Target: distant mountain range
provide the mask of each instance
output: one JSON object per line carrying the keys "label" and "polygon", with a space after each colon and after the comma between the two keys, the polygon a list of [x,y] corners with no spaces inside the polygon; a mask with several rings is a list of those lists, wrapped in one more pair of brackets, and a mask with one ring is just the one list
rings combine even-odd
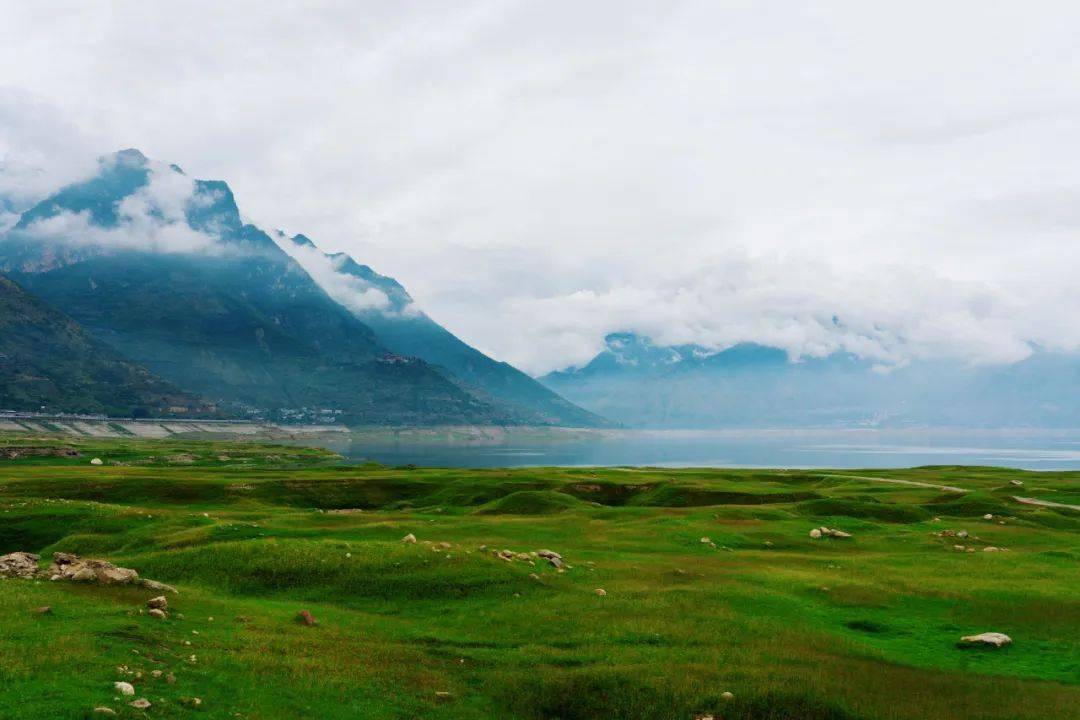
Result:
{"label": "distant mountain range", "polygon": [[[544,424],[595,426],[606,421],[569,403],[525,375],[470,348],[415,308],[404,287],[343,255],[324,256],[329,268],[307,268],[294,250],[305,247],[318,254],[312,242],[298,235],[282,250],[281,238],[242,221],[232,193],[224,182],[189,179],[178,166],[152,162],[134,149],[102,159],[97,176],[67,187],[23,212],[14,226],[0,236],[0,270],[32,296],[38,315],[17,311],[23,326],[34,325],[33,317],[46,317],[86,340],[83,353],[66,351],[61,343],[47,344],[40,365],[88,365],[95,354],[143,375],[148,385],[123,402],[106,403],[107,390],[94,386],[92,372],[83,385],[21,399],[0,385],[0,408],[26,401],[62,411],[95,407],[126,413],[142,392],[145,404],[160,409],[151,399],[177,391],[187,396],[186,403],[168,405],[176,412],[265,413],[284,419],[332,419],[353,424]],[[351,287],[353,298],[337,292]]]}
{"label": "distant mountain range", "polygon": [[784,350],[753,344],[740,344],[718,352],[697,345],[661,346],[633,333],[616,333],[606,337],[606,348],[587,364],[541,377],[542,383],[579,405],[627,426],[666,428],[783,427],[885,427],[910,426],[1002,427],[1080,427],[1080,356],[1038,352],[1022,362],[1004,366],[971,366],[949,361],[918,362],[883,372],[870,362],[845,353],[791,362]]}

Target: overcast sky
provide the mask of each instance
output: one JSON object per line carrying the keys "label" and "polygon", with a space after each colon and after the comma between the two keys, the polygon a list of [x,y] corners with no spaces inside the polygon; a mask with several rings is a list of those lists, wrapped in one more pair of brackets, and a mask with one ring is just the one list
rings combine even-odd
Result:
{"label": "overcast sky", "polygon": [[716,348],[751,339],[784,347],[795,355],[850,350],[889,365],[923,357],[950,357],[973,362],[1011,362],[1038,348],[1080,350],[1080,4],[1072,2],[813,2],[462,0],[455,2],[24,2],[0,0],[0,193],[31,195],[85,171],[94,156],[127,146],[181,166],[192,176],[228,180],[246,217],[263,228],[306,233],[326,250],[344,250],[403,283],[428,313],[475,346],[534,373],[586,361],[610,331],[634,330],[665,342],[699,342]]}

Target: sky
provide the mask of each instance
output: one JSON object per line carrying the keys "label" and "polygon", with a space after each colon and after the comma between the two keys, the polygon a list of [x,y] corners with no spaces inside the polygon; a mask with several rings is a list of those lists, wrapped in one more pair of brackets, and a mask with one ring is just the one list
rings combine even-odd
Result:
{"label": "sky", "polygon": [[228,181],[246,218],[261,227],[308,235],[325,250],[345,252],[402,282],[422,309],[475,347],[536,374],[588,361],[613,331],[635,331],[663,343],[695,342],[718,349],[750,340],[784,348],[795,358],[848,350],[888,368],[931,357],[971,363],[1010,363],[1040,349],[1080,352],[1080,42],[1080,4],[1065,2],[868,2],[460,0],[456,2],[67,2],[0,4],[0,215],[92,170],[95,157],[129,146],[193,176]]}

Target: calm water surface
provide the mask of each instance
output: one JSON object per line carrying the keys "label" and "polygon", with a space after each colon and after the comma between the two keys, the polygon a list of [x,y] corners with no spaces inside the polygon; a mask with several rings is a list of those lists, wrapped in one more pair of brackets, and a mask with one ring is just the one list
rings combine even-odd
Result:
{"label": "calm water surface", "polygon": [[772,430],[764,431],[633,431],[525,439],[508,437],[467,441],[366,440],[362,435],[339,441],[331,446],[353,460],[373,460],[384,464],[453,467],[589,466],[643,465],[673,467],[887,468],[926,465],[992,465],[1038,470],[1080,469],[1080,430],[1042,431],[879,430]]}

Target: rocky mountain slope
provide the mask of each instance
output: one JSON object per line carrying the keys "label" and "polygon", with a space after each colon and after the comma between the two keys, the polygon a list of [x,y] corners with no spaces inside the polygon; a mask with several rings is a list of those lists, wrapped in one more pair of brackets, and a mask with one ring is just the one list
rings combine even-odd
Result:
{"label": "rocky mountain slope", "polygon": [[43,407],[83,413],[100,413],[112,415],[160,415],[198,413],[208,411],[199,400],[123,357],[111,348],[90,336],[72,320],[26,292],[10,279],[0,275],[0,408],[35,412]]}
{"label": "rocky mountain slope", "polygon": [[334,299],[264,231],[243,222],[230,189],[224,182],[192,180],[179,168],[151,161],[137,151],[127,150],[103,159],[96,176],[66,188],[29,209],[0,240],[0,267],[28,290],[67,314],[97,339],[181,388],[236,409],[287,412],[316,408],[329,412],[343,422],[414,424],[449,423],[521,423],[535,421],[538,415],[470,391],[467,384],[418,357],[406,357],[379,341],[371,327]]}

